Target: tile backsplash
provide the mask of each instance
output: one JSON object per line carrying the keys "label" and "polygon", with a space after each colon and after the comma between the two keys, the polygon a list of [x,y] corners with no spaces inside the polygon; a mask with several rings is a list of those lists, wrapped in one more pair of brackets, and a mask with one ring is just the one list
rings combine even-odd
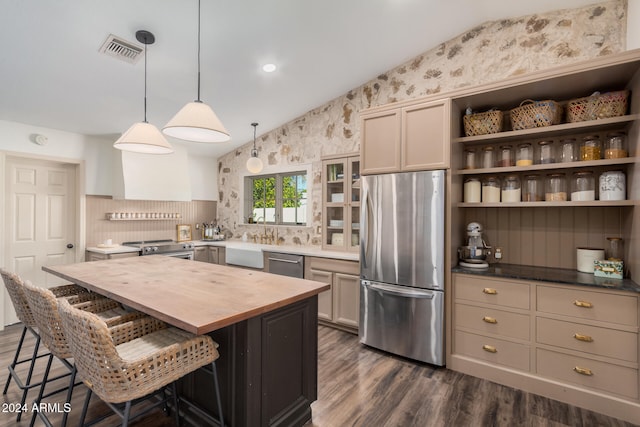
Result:
{"label": "tile backsplash", "polygon": [[[177,224],[188,224],[192,226],[192,237],[195,241],[201,238],[200,231],[195,229],[195,224],[206,222],[216,221],[217,207],[217,202],[211,201],[194,201],[188,202],[156,201],[115,200],[107,196],[88,196],[86,198],[86,247],[95,246],[109,239],[116,243],[132,241],[170,239],[177,240]],[[147,217],[157,213],[159,217],[166,213],[169,218],[131,219],[132,214],[146,214]],[[129,214],[129,219],[112,221],[107,218],[107,213]],[[172,213],[174,217],[179,214],[180,218],[170,218]]]}

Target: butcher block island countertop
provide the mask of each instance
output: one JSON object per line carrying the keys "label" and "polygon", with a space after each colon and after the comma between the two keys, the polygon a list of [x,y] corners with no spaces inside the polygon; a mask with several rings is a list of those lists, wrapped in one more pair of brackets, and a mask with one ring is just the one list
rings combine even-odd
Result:
{"label": "butcher block island countertop", "polygon": [[204,334],[314,296],[330,287],[324,283],[208,263],[202,263],[158,255],[153,255],[73,264],[42,267],[46,271],[155,317],[172,325],[196,334]]}
{"label": "butcher block island countertop", "polygon": [[[151,255],[45,267],[44,270],[162,320],[169,324],[197,334],[209,334],[219,345],[220,358],[216,362],[220,384],[225,427],[284,426],[301,427],[311,420],[311,403],[317,399],[318,293],[330,289],[328,284],[227,266],[192,261],[158,255]],[[202,418],[217,419],[212,390],[212,372],[201,369],[181,379],[178,384],[180,396],[198,405],[203,412],[181,407],[185,425],[209,425]]]}

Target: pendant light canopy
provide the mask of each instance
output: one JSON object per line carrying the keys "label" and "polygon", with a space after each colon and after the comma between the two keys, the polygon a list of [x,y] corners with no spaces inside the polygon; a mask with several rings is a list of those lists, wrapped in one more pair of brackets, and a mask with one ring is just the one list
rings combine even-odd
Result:
{"label": "pendant light canopy", "polygon": [[224,142],[230,139],[229,133],[222,124],[213,110],[206,104],[200,100],[200,50],[201,30],[200,32],[201,21],[200,17],[201,11],[201,2],[198,0],[198,44],[197,50],[198,54],[197,95],[197,99],[193,102],[187,103],[165,126],[162,131],[167,135],[184,140],[196,142]]}
{"label": "pendant light canopy", "polygon": [[168,154],[174,151],[160,131],[153,125],[147,123],[147,45],[154,43],[155,39],[152,33],[142,30],[136,32],[136,39],[145,45],[144,102],[144,122],[135,123],[114,143],[114,147],[121,150],[143,153],[154,154]]}
{"label": "pendant light canopy", "polygon": [[262,161],[258,157],[258,153],[256,147],[256,129],[259,124],[255,122],[251,124],[254,128],[254,133],[253,148],[251,151],[251,155],[246,164],[247,170],[253,174],[258,173],[262,170],[263,166]]}

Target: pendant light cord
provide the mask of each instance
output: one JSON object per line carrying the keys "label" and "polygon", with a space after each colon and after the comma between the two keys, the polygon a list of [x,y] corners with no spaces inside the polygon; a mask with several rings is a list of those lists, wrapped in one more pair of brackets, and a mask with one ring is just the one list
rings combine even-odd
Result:
{"label": "pendant light cord", "polygon": [[197,29],[198,36],[197,53],[198,57],[197,64],[198,68],[197,89],[197,98],[196,102],[201,102],[200,98],[201,80],[200,75],[201,61],[200,57],[201,57],[201,18],[201,0],[198,0],[198,31]]}
{"label": "pendant light cord", "polygon": [[144,123],[148,123],[147,118],[147,44],[145,43],[144,47],[145,51],[144,72]]}

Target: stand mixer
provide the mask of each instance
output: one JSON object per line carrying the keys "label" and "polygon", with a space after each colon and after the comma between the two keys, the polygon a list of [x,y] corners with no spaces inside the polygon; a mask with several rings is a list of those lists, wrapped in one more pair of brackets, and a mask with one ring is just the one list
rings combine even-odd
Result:
{"label": "stand mixer", "polygon": [[483,226],[476,222],[472,222],[467,225],[467,246],[462,246],[458,249],[459,261],[459,265],[463,267],[476,268],[488,268],[489,264],[486,260],[490,253],[491,247],[487,245],[482,236]]}

